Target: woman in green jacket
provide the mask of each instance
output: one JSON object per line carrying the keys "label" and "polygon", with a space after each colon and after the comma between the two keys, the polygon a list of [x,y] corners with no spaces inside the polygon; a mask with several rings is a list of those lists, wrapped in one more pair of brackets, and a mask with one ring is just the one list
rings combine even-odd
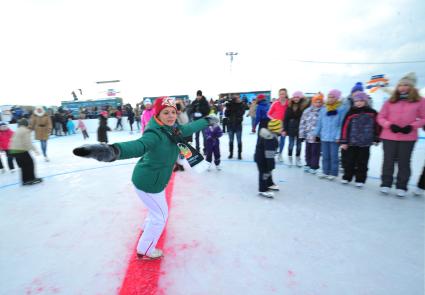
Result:
{"label": "woman in green jacket", "polygon": [[136,192],[148,209],[148,213],[143,233],[139,240],[137,247],[137,254],[140,259],[155,259],[163,256],[162,251],[155,248],[165,226],[168,216],[168,208],[165,196],[165,189],[171,176],[173,168],[180,151],[176,143],[183,142],[183,137],[191,136],[192,134],[218,122],[217,118],[208,116],[203,119],[184,125],[179,125],[175,122],[177,118],[176,105],[174,99],[167,97],[156,98],[154,105],[155,114],[149,122],[142,137],[136,140],[112,144],[113,145],[101,144],[87,145],[74,149],[74,154],[82,157],[93,158],[99,161],[110,162],[121,159],[140,158],[133,170],[132,181],[136,188]]}

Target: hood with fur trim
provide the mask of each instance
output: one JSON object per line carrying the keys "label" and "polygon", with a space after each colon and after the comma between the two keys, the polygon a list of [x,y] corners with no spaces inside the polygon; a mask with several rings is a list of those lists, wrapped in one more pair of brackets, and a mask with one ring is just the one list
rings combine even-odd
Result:
{"label": "hood with fur trim", "polygon": [[259,136],[265,139],[271,139],[277,136],[266,128],[261,128],[259,132]]}

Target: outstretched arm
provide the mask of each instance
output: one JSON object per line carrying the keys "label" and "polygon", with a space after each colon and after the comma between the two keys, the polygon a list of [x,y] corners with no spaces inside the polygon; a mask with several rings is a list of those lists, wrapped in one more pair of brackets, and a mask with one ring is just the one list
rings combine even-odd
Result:
{"label": "outstretched arm", "polygon": [[145,131],[143,136],[137,140],[125,142],[117,143],[110,145],[104,144],[100,144],[84,145],[73,150],[74,154],[81,157],[90,158],[105,162],[111,162],[120,159],[126,159],[131,158],[140,157],[149,150],[159,143],[160,139],[159,135],[155,132],[149,129]]}

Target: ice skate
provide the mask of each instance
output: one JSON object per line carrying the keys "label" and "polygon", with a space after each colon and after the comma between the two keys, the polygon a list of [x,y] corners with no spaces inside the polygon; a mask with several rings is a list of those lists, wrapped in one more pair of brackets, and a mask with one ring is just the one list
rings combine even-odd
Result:
{"label": "ice skate", "polygon": [[317,173],[317,169],[312,169],[311,167],[308,171],[309,173],[314,175],[315,174]]}
{"label": "ice skate", "polygon": [[327,175],[322,172],[318,173],[317,176],[321,179],[327,178],[329,176]]}
{"label": "ice skate", "polygon": [[282,163],[283,162],[283,158],[281,153],[278,153],[278,158],[277,156],[278,161]]}
{"label": "ice skate", "polygon": [[210,162],[208,165],[207,171],[211,171],[213,166],[212,162],[211,164]]}
{"label": "ice skate", "polygon": [[274,197],[274,193],[272,192],[259,192],[259,195],[263,197],[269,198],[273,198]]}
{"label": "ice skate", "polygon": [[279,186],[278,186],[275,184],[267,188],[270,190],[273,191],[279,191]]}
{"label": "ice skate", "polygon": [[288,158],[288,166],[291,167],[293,166],[293,158],[294,157],[290,156]]}
{"label": "ice skate", "polygon": [[333,181],[335,178],[335,176],[331,175],[327,175],[326,178],[327,179],[331,181]]}
{"label": "ice skate", "polygon": [[405,197],[407,195],[407,191],[402,189],[397,189],[396,195],[399,197]]}
{"label": "ice skate", "polygon": [[222,169],[220,165],[216,165],[216,169],[217,171],[221,171]]}
{"label": "ice skate", "polygon": [[425,190],[420,188],[418,188],[413,192],[415,196],[424,196]]}
{"label": "ice skate", "polygon": [[31,185],[36,184],[42,182],[42,179],[40,178],[36,178],[34,179],[23,183],[23,185]]}
{"label": "ice skate", "polygon": [[357,188],[362,188],[364,185],[364,183],[358,182],[356,182],[355,185]]}
{"label": "ice skate", "polygon": [[49,162],[50,160],[46,155],[44,158],[45,162]]}
{"label": "ice skate", "polygon": [[3,167],[1,170],[0,168],[0,173],[3,173],[1,174],[5,173],[5,169]]}
{"label": "ice skate", "polygon": [[302,162],[300,157],[296,157],[296,166],[298,167],[302,167],[302,165],[303,167]]}
{"label": "ice skate", "polygon": [[154,260],[159,259],[164,256],[162,250],[158,249],[154,249],[149,255],[145,255],[138,253],[137,254],[137,258],[143,260]]}
{"label": "ice skate", "polygon": [[343,183],[344,185],[349,183],[349,181],[344,179],[342,179],[341,181],[342,185]]}
{"label": "ice skate", "polygon": [[390,190],[390,188],[388,187],[381,187],[380,190],[381,193],[386,195],[389,194]]}
{"label": "ice skate", "polygon": [[304,168],[304,172],[308,173],[309,172],[311,168],[309,166],[305,165]]}

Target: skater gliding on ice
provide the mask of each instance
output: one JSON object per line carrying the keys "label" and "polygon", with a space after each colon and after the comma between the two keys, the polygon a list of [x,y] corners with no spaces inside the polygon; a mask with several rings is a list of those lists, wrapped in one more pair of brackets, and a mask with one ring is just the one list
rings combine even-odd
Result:
{"label": "skater gliding on ice", "polygon": [[176,124],[177,112],[175,101],[169,97],[156,98],[154,105],[154,117],[150,120],[142,137],[136,140],[112,144],[113,145],[101,144],[87,145],[74,149],[74,154],[82,157],[93,158],[99,161],[110,162],[117,160],[132,158],[140,158],[133,171],[132,181],[139,197],[148,209],[148,215],[143,233],[139,240],[137,247],[138,257],[144,259],[157,259],[163,255],[161,250],[155,248],[165,226],[168,216],[168,207],[165,195],[165,189],[170,179],[179,151],[177,144],[184,142],[183,137],[188,136],[218,122],[218,118],[208,116],[185,125]]}

